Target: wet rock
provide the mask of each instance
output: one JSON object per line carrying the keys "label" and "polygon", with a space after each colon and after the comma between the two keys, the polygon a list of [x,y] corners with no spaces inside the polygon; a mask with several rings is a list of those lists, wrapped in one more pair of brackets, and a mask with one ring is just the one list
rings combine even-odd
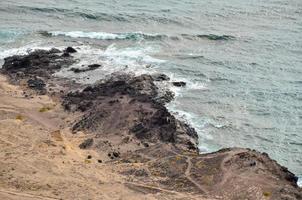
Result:
{"label": "wet rock", "polygon": [[26,55],[17,55],[5,58],[3,66],[1,72],[9,76],[12,81],[18,83],[22,79],[30,79],[37,76],[43,78],[49,78],[52,74],[61,69],[69,66],[75,62],[72,58],[67,58],[63,56],[58,55],[56,50],[53,49],[48,51],[46,50],[37,50]]}
{"label": "wet rock", "polygon": [[88,67],[90,70],[94,70],[102,66],[99,64],[91,64],[93,65],[88,65]]}
{"label": "wet rock", "polygon": [[75,53],[78,51],[76,50],[72,47],[67,47],[64,51],[64,52],[69,53]]}
{"label": "wet rock", "polygon": [[80,73],[90,71],[92,71],[99,68],[100,67],[102,66],[98,64],[94,64],[92,65],[88,65],[88,68],[78,69],[80,68],[71,68],[70,71],[73,71],[75,73]]}
{"label": "wet rock", "polygon": [[201,38],[206,39],[217,41],[224,40],[234,40],[235,38],[234,36],[226,35],[218,35],[211,34],[207,35],[196,35],[197,38]]}
{"label": "wet rock", "polygon": [[79,145],[79,148],[82,149],[86,149],[90,148],[93,144],[93,142],[94,142],[92,138],[88,138],[90,139],[87,139]]}
{"label": "wet rock", "polygon": [[66,52],[65,51],[62,55],[62,57],[70,57],[71,56],[70,53]]}
{"label": "wet rock", "polygon": [[152,76],[155,82],[156,81],[169,81],[170,79],[167,75],[163,74],[153,74]]}
{"label": "wet rock", "polygon": [[52,35],[52,34],[46,31],[38,31],[38,33],[42,36],[47,37],[51,37]]}
{"label": "wet rock", "polygon": [[75,73],[79,73],[83,71],[82,70],[78,68],[72,68],[69,70]]}
{"label": "wet rock", "polygon": [[186,83],[181,81],[179,82],[172,82],[173,85],[177,87],[185,87],[186,85]]}

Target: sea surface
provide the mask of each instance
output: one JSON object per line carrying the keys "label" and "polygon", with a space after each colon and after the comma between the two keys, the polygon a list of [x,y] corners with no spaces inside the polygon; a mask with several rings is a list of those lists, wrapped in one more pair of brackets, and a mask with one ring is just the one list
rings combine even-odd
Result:
{"label": "sea surface", "polygon": [[69,45],[77,47],[79,51],[75,56],[80,60],[76,65],[80,67],[99,62],[103,67],[95,71],[78,75],[66,70],[60,72],[55,75],[69,77],[81,82],[92,82],[105,77],[111,73],[121,71],[138,74],[147,73],[166,73],[174,80],[187,82],[186,88],[176,88],[164,83],[161,87],[168,87],[177,94],[176,100],[166,106],[178,117],[189,122],[198,132],[201,152],[210,152],[225,147],[246,147],[267,153],[281,164],[287,167],[298,176],[302,177],[302,0],[296,0],[181,0],[73,0],[8,0],[0,2],[0,64],[3,63],[3,58],[13,54],[23,54],[38,48],[62,47]]}

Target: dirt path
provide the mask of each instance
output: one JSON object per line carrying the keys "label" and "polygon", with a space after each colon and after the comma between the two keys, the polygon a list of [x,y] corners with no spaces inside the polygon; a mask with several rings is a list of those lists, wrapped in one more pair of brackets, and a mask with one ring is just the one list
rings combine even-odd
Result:
{"label": "dirt path", "polygon": [[191,173],[192,164],[191,159],[190,157],[186,157],[187,159],[188,166],[185,172],[185,174],[186,178],[192,182],[203,194],[207,194],[207,191],[199,184],[193,179],[190,177]]}

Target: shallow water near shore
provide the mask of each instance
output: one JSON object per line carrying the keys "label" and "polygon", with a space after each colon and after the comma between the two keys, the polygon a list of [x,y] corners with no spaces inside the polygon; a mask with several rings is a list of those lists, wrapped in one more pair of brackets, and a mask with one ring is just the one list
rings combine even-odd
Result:
{"label": "shallow water near shore", "polygon": [[188,82],[185,88],[177,88],[166,85],[177,94],[175,100],[167,107],[180,118],[186,120],[196,128],[200,137],[200,151],[205,152],[214,151],[224,147],[246,147],[266,152],[281,164],[287,167],[298,176],[302,176],[302,40],[302,1],[296,0],[279,2],[275,0],[263,1],[207,1],[197,2],[192,0],[184,1],[162,1],[158,3],[151,1],[98,1],[94,0],[82,1],[56,1],[26,0],[22,1],[13,0],[0,3],[0,59],[13,54],[25,53],[30,49],[41,47],[48,48],[70,45],[78,48],[78,52],[75,56],[81,61],[75,67],[80,67],[99,62],[103,67],[95,71],[81,74],[75,74],[66,70],[58,73],[59,76],[67,76],[83,82],[93,82],[113,72],[124,71],[138,74],[159,72],[168,74],[173,80]]}

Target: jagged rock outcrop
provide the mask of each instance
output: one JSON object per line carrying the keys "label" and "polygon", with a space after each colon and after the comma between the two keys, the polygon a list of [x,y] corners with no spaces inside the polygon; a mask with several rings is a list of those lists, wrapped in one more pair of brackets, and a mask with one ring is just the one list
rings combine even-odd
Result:
{"label": "jagged rock outcrop", "polygon": [[95,133],[99,135],[106,135],[119,132],[128,135],[133,135],[142,142],[155,143],[162,142],[182,146],[182,148],[186,148],[197,151],[197,142],[198,136],[194,129],[188,125],[178,120],[171,114],[160,100],[165,97],[159,97],[153,78],[148,75],[143,75],[137,77],[125,74],[114,75],[109,79],[103,82],[87,87],[80,91],[71,92],[64,97],[63,104],[66,110],[83,112],[84,114],[72,127],[74,132],[83,130]]}
{"label": "jagged rock outcrop", "polygon": [[21,78],[22,79],[26,77],[32,77],[36,76],[46,78],[50,78],[52,74],[61,69],[70,66],[75,61],[71,57],[67,58],[61,55],[61,51],[57,49],[52,49],[48,51],[46,50],[37,50],[26,55],[17,55],[5,58],[5,62],[1,70],[2,73],[9,75],[12,80],[17,81]]}

